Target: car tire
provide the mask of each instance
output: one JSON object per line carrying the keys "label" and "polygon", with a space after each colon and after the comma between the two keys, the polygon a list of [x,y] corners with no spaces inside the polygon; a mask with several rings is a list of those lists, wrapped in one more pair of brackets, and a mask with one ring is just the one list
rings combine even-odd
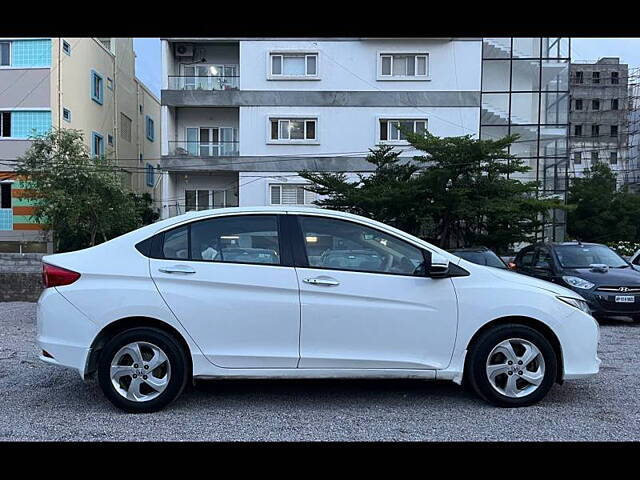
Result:
{"label": "car tire", "polygon": [[187,354],[177,340],[171,335],[160,329],[145,327],[137,327],[120,333],[110,339],[101,352],[98,363],[98,382],[105,396],[116,406],[130,413],[146,413],[160,410],[177,398],[183,391],[191,374]]}
{"label": "car tire", "polygon": [[[546,395],[555,382],[557,373],[557,356],[552,346],[545,336],[533,328],[518,324],[506,324],[497,326],[486,331],[476,340],[468,353],[465,372],[468,382],[477,394],[493,405],[501,407],[522,407],[537,403]],[[521,360],[524,365],[518,365]]]}

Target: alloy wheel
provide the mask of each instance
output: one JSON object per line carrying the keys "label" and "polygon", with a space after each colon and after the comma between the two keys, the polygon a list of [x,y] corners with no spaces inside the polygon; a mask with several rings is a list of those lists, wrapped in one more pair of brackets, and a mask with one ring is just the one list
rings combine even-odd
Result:
{"label": "alloy wheel", "polygon": [[494,347],[487,358],[486,367],[486,372],[489,382],[496,391],[505,396],[512,398],[519,398],[529,395],[539,388],[545,376],[545,364],[543,356],[539,348],[530,341],[519,338],[510,338],[499,343]]}
{"label": "alloy wheel", "polygon": [[113,357],[110,369],[110,377],[114,388],[120,395],[128,400],[138,402],[146,402],[159,396],[168,386],[171,374],[171,367],[167,355],[157,346],[148,342],[133,342],[122,347]]}

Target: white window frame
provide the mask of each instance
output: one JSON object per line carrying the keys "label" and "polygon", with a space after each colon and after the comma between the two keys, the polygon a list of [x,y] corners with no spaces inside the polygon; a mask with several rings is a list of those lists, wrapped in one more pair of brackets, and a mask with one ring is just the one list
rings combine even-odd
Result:
{"label": "white window frame", "polygon": [[[319,130],[319,116],[314,114],[304,115],[289,115],[285,114],[283,115],[273,114],[271,115],[267,115],[266,127],[266,132],[267,144],[299,145],[320,145]],[[279,125],[281,121],[300,120],[305,120],[304,134],[306,138],[306,121],[315,121],[315,139],[279,139],[275,140],[271,138],[271,124],[272,120],[278,120]],[[277,129],[280,133],[280,128]]]}
{"label": "white window frame", "polygon": [[[188,64],[180,63],[181,82],[180,89],[189,90],[196,90],[213,91],[221,89],[203,89],[197,88],[201,79],[206,79],[207,86],[217,79],[221,85],[229,85],[233,89],[239,88],[239,64],[206,63]],[[233,69],[235,73],[233,76],[218,75],[214,75],[210,73],[211,66],[220,69],[223,73],[228,68]],[[186,68],[194,68],[194,75],[192,76],[185,73]],[[206,67],[206,75],[200,75],[200,71],[198,67]],[[229,77],[234,78],[234,80],[225,80]],[[190,79],[188,83],[187,79]]]}
{"label": "white window frame", "polygon": [[[201,128],[209,130],[211,137],[211,131],[214,129],[218,129],[218,137],[221,138],[220,129],[232,129],[232,138],[235,138],[235,145],[239,150],[239,142],[238,138],[239,136],[237,127],[234,127],[226,125],[215,126],[191,125],[184,126],[184,139],[183,141],[187,148],[186,149],[189,153],[188,136],[188,129],[197,129],[198,134],[197,139],[198,137],[197,154],[194,156],[201,156],[200,133]],[[220,140],[217,142],[210,141],[208,147],[210,155],[204,156],[205,158],[216,157],[221,157],[226,156],[220,154],[221,149],[224,148],[223,142]],[[212,155],[211,153],[217,149],[219,155]]]}
{"label": "white window frame", "polygon": [[0,40],[0,43],[7,43],[9,46],[9,61],[8,65],[0,65],[0,69],[9,69],[13,68],[12,65],[12,41],[6,40]]}
{"label": "white window frame", "polygon": [[[429,121],[427,117],[417,117],[414,115],[410,116],[394,115],[385,116],[376,116],[376,126],[375,130],[376,134],[375,143],[377,145],[410,145],[407,140],[389,140],[390,127],[389,122],[400,121],[414,121],[414,133],[415,131],[415,123],[425,121],[425,131],[428,131],[429,125]],[[381,121],[388,121],[387,130],[387,140],[381,140]]]}
{"label": "white window frame", "polygon": [[[275,50],[267,52],[266,60],[267,64],[267,80],[320,80],[320,56],[318,51],[310,50]],[[277,56],[281,56],[281,69],[284,64],[282,57],[287,56],[304,56],[305,62],[305,75],[294,75],[274,74],[272,70],[273,65],[272,58]],[[316,69],[315,74],[307,74],[308,58],[310,56],[315,56],[316,60]]]}
{"label": "white window frame", "polygon": [[[377,53],[377,81],[427,81],[431,80],[430,73],[430,53],[426,51],[388,50],[379,50]],[[414,67],[415,75],[405,75],[393,76],[393,57],[398,55],[413,55],[417,58],[414,59]],[[391,75],[382,75],[382,64],[383,57],[391,57]],[[425,75],[417,75],[418,67],[418,57],[425,57]]]}
{"label": "white window frame", "polygon": [[[293,187],[297,188],[310,186],[310,183],[291,183],[271,182],[267,182],[267,196],[269,205],[282,206],[292,205],[313,206],[312,202],[316,200],[316,194],[305,189],[304,192],[304,203],[295,203],[295,204],[282,202],[282,187]],[[280,200],[280,203],[272,203],[272,191],[273,187],[280,187],[280,192],[279,196]]]}

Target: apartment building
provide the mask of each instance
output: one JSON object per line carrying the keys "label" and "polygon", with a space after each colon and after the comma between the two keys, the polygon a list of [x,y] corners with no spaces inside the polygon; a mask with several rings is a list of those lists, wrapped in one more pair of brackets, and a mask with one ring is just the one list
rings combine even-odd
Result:
{"label": "apartment building", "polygon": [[[564,181],[557,180],[566,174],[569,39],[536,38],[524,43],[515,39],[447,38],[384,39],[356,38],[247,39],[243,38],[166,38],[162,40],[163,89],[161,94],[162,126],[163,218],[193,210],[230,206],[311,204],[315,196],[304,189],[305,181],[296,174],[301,170],[343,172],[353,175],[373,170],[365,160],[368,150],[382,144],[394,145],[405,158],[415,155],[397,127],[403,124],[417,132],[428,130],[438,136],[472,135],[487,138],[522,131],[525,140],[514,149],[534,167],[533,176],[554,176],[539,193],[564,195]],[[561,238],[564,227],[561,221],[546,232],[549,238]]]}
{"label": "apartment building", "polygon": [[618,57],[606,57],[591,63],[582,62],[571,64],[571,98],[570,119],[571,129],[570,142],[572,174],[577,177],[583,176],[585,171],[599,161],[607,163],[617,175],[618,185],[628,183],[630,167],[629,162],[629,70],[627,64],[621,64]]}
{"label": "apartment building", "polygon": [[32,136],[45,133],[53,127],[81,130],[88,149],[92,155],[112,158],[122,168],[124,186],[134,192],[148,192],[159,202],[161,184],[157,170],[160,154],[160,102],[135,75],[135,57],[132,38],[0,38],[0,187],[2,191],[0,210],[0,251],[46,251],[52,248],[51,239],[31,217],[33,206],[21,181],[14,174],[16,159],[30,147]]}

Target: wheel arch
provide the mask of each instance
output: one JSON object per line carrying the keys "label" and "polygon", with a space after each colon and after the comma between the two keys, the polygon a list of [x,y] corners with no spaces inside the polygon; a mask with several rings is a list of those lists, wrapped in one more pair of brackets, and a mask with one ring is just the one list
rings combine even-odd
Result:
{"label": "wheel arch", "polygon": [[[549,326],[543,322],[534,318],[525,316],[506,316],[491,320],[476,331],[469,341],[466,348],[467,352],[471,350],[483,333],[497,326],[508,324],[515,324],[528,326],[534,329],[544,336],[551,344],[558,359],[557,363],[556,382],[562,383],[564,368],[563,354],[561,345],[557,336]],[[467,373],[467,367],[468,355],[465,357],[464,372]]]}
{"label": "wheel arch", "polygon": [[109,340],[121,332],[134,328],[145,327],[154,328],[162,331],[174,337],[183,348],[187,358],[189,372],[193,372],[193,362],[189,346],[185,338],[176,328],[165,322],[152,317],[136,316],[122,318],[114,321],[105,326],[96,336],[91,345],[85,368],[85,377],[93,375],[96,371],[100,353]]}

